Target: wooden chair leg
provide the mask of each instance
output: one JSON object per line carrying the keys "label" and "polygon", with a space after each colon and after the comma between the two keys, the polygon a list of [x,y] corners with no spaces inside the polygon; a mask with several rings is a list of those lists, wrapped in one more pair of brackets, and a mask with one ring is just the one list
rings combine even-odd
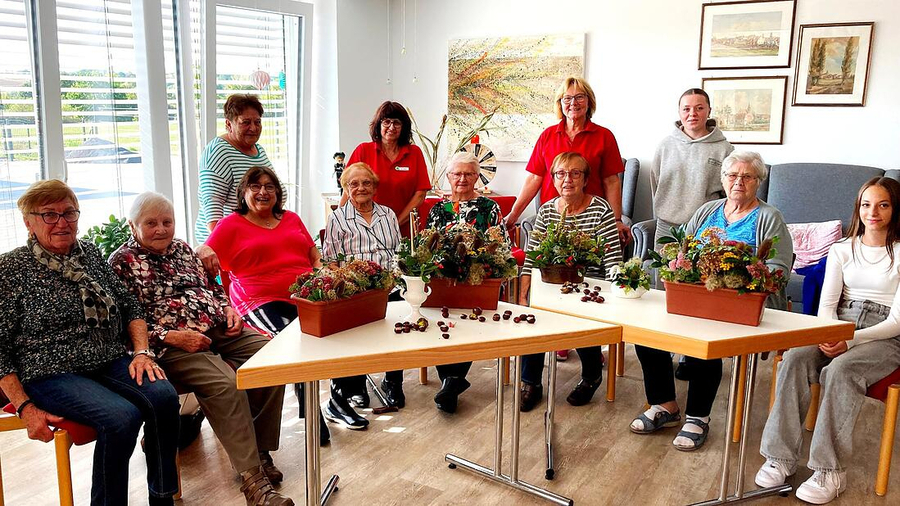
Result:
{"label": "wooden chair leg", "polygon": [[607,401],[612,403],[615,399],[615,379],[616,375],[615,373],[618,369],[619,356],[618,349],[624,346],[622,342],[617,344],[610,344],[608,350],[608,369],[609,373],[607,375]]}
{"label": "wooden chair leg", "polygon": [[505,370],[504,373],[504,381],[503,379],[504,386],[510,385],[510,367],[511,361],[509,357],[505,357],[502,359],[502,363]]}
{"label": "wooden chair leg", "polygon": [[887,491],[889,479],[893,445],[898,414],[898,403],[900,403],[900,385],[894,384],[889,387],[887,397],[885,403],[885,412],[883,424],[883,428],[875,488],[876,495],[880,496],[884,496]]}
{"label": "wooden chair leg", "polygon": [[180,450],[176,454],[176,468],[178,488],[176,493],[173,498],[176,500],[182,499],[183,488],[182,490],[182,480],[180,468]]}
{"label": "wooden chair leg", "polygon": [[59,494],[60,506],[74,506],[70,458],[69,451],[72,445],[72,441],[67,431],[63,430],[57,430],[54,435],[54,443],[55,447]]}
{"label": "wooden chair leg", "polygon": [[775,355],[773,358],[772,371],[771,384],[770,388],[769,411],[770,413],[774,404],[776,396],[777,376],[777,371],[778,365],[784,358],[780,355]]}
{"label": "wooden chair leg", "polygon": [[805,427],[808,432],[812,432],[815,426],[820,402],[820,384],[815,383],[810,385],[811,394],[809,411],[805,420]]}
{"label": "wooden chair leg", "polygon": [[428,382],[428,375],[427,368],[422,366],[419,370],[419,383],[423,385],[427,384]]}
{"label": "wooden chair leg", "polygon": [[616,345],[616,353],[617,357],[615,370],[616,372],[616,376],[623,377],[624,373],[625,342],[623,341]]}
{"label": "wooden chair leg", "polygon": [[742,427],[744,403],[746,384],[747,355],[741,355],[739,358],[740,362],[739,369],[739,378],[734,423],[734,427],[732,441],[736,443],[740,441]]}

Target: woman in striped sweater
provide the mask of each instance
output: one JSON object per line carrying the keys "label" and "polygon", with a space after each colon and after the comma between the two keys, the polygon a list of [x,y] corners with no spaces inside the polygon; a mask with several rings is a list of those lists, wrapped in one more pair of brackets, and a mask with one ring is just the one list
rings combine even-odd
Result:
{"label": "woman in striped sweater", "polygon": [[[535,232],[544,232],[549,224],[560,221],[563,210],[567,210],[567,216],[572,219],[579,230],[588,231],[604,238],[608,247],[604,255],[602,264],[596,268],[588,270],[588,277],[606,277],[610,267],[622,261],[623,257],[613,209],[603,198],[585,193],[590,171],[588,161],[578,153],[564,152],[555,157],[551,170],[555,187],[559,195],[542,205],[538,212],[535,224]],[[575,406],[587,404],[602,381],[601,347],[596,346],[577,349],[582,365],[582,378],[567,398],[567,402]],[[543,391],[541,383],[544,360],[544,353],[523,356],[521,411],[530,411],[541,401]],[[520,279],[519,305],[527,305],[531,281],[532,261],[529,257],[525,262]],[[539,244],[533,233],[525,250],[534,250]]]}

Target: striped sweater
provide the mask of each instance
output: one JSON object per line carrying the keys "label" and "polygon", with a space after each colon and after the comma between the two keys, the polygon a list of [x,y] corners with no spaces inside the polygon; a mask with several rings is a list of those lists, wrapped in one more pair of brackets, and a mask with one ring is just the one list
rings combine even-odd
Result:
{"label": "striped sweater", "polygon": [[[592,232],[596,230],[600,236],[604,238],[608,247],[599,268],[589,268],[586,274],[590,277],[605,277],[610,267],[624,260],[616,225],[614,212],[605,200],[594,195],[591,202],[585,210],[576,215],[568,215],[567,222],[573,220],[577,229]],[[561,197],[556,197],[545,203],[539,209],[534,227],[535,232],[546,232],[548,225],[561,220],[561,213],[557,211],[556,201]],[[532,232],[525,250],[530,251],[536,249],[540,243]],[[526,258],[521,275],[530,275],[533,264],[532,259]]]}
{"label": "striped sweater", "polygon": [[254,156],[245,155],[222,138],[216,137],[206,147],[201,156],[199,171],[199,203],[200,207],[195,227],[195,239],[198,244],[205,242],[209,235],[208,222],[217,221],[232,213],[237,206],[237,186],[249,168],[256,166],[273,167],[261,145],[256,144],[258,154]]}

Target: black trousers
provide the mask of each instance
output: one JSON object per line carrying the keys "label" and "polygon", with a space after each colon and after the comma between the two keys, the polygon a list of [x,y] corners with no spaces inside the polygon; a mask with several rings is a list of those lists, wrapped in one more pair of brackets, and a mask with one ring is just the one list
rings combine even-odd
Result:
{"label": "black trousers", "polygon": [[454,377],[465,378],[472,365],[472,361],[459,363],[439,365],[436,367],[439,377],[442,381],[449,377]]}
{"label": "black trousers", "polygon": [[[602,350],[600,346],[584,347],[576,349],[582,365],[582,379],[589,383],[593,383],[602,378]],[[522,361],[522,378],[523,382],[533,385],[541,385],[544,365],[545,353],[537,353],[539,354],[524,355]]]}
{"label": "black trousers", "polygon": [[[671,354],[666,351],[635,345],[636,353],[642,368],[646,395],[648,404],[657,405],[676,400],[674,369]],[[685,361],[690,366],[692,376],[689,382],[687,402],[685,412],[686,416],[703,417],[709,416],[722,378],[722,371],[723,363],[722,359],[704,360],[686,356]]]}

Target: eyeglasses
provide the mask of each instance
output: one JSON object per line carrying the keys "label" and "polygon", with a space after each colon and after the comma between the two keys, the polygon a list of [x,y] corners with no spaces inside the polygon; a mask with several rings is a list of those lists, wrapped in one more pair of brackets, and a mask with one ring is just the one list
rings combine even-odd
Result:
{"label": "eyeglasses", "polygon": [[451,178],[458,179],[464,178],[469,179],[475,179],[479,176],[478,175],[477,173],[466,173],[454,172],[450,172],[449,175]]}
{"label": "eyeglasses", "polygon": [[348,187],[352,189],[357,189],[361,187],[368,189],[374,187],[374,182],[370,180],[358,181],[355,180],[348,183]]}
{"label": "eyeglasses", "polygon": [[566,104],[570,104],[574,102],[579,103],[584,103],[587,99],[587,94],[579,94],[572,96],[563,96],[561,99],[562,103]]}
{"label": "eyeglasses", "polygon": [[252,183],[248,186],[252,193],[259,193],[263,188],[269,193],[276,193],[276,185],[272,184],[267,184],[263,185],[256,183]]}
{"label": "eyeglasses", "polygon": [[750,175],[741,175],[734,173],[727,173],[723,176],[731,183],[733,183],[739,179],[743,183],[747,183],[753,180],[758,179],[758,176]]}
{"label": "eyeglasses", "polygon": [[384,119],[380,122],[382,127],[387,129],[392,127],[396,129],[401,129],[403,125],[402,121],[395,119]]}
{"label": "eyeglasses", "polygon": [[584,171],[580,170],[573,170],[567,171],[563,170],[559,170],[552,173],[556,180],[564,180],[568,176],[573,180],[580,180],[584,175]]}
{"label": "eyeglasses", "polygon": [[77,222],[80,216],[80,210],[70,210],[63,213],[49,212],[40,213],[36,212],[30,212],[31,215],[41,216],[42,220],[47,224],[56,224],[62,216],[66,222],[71,223]]}

